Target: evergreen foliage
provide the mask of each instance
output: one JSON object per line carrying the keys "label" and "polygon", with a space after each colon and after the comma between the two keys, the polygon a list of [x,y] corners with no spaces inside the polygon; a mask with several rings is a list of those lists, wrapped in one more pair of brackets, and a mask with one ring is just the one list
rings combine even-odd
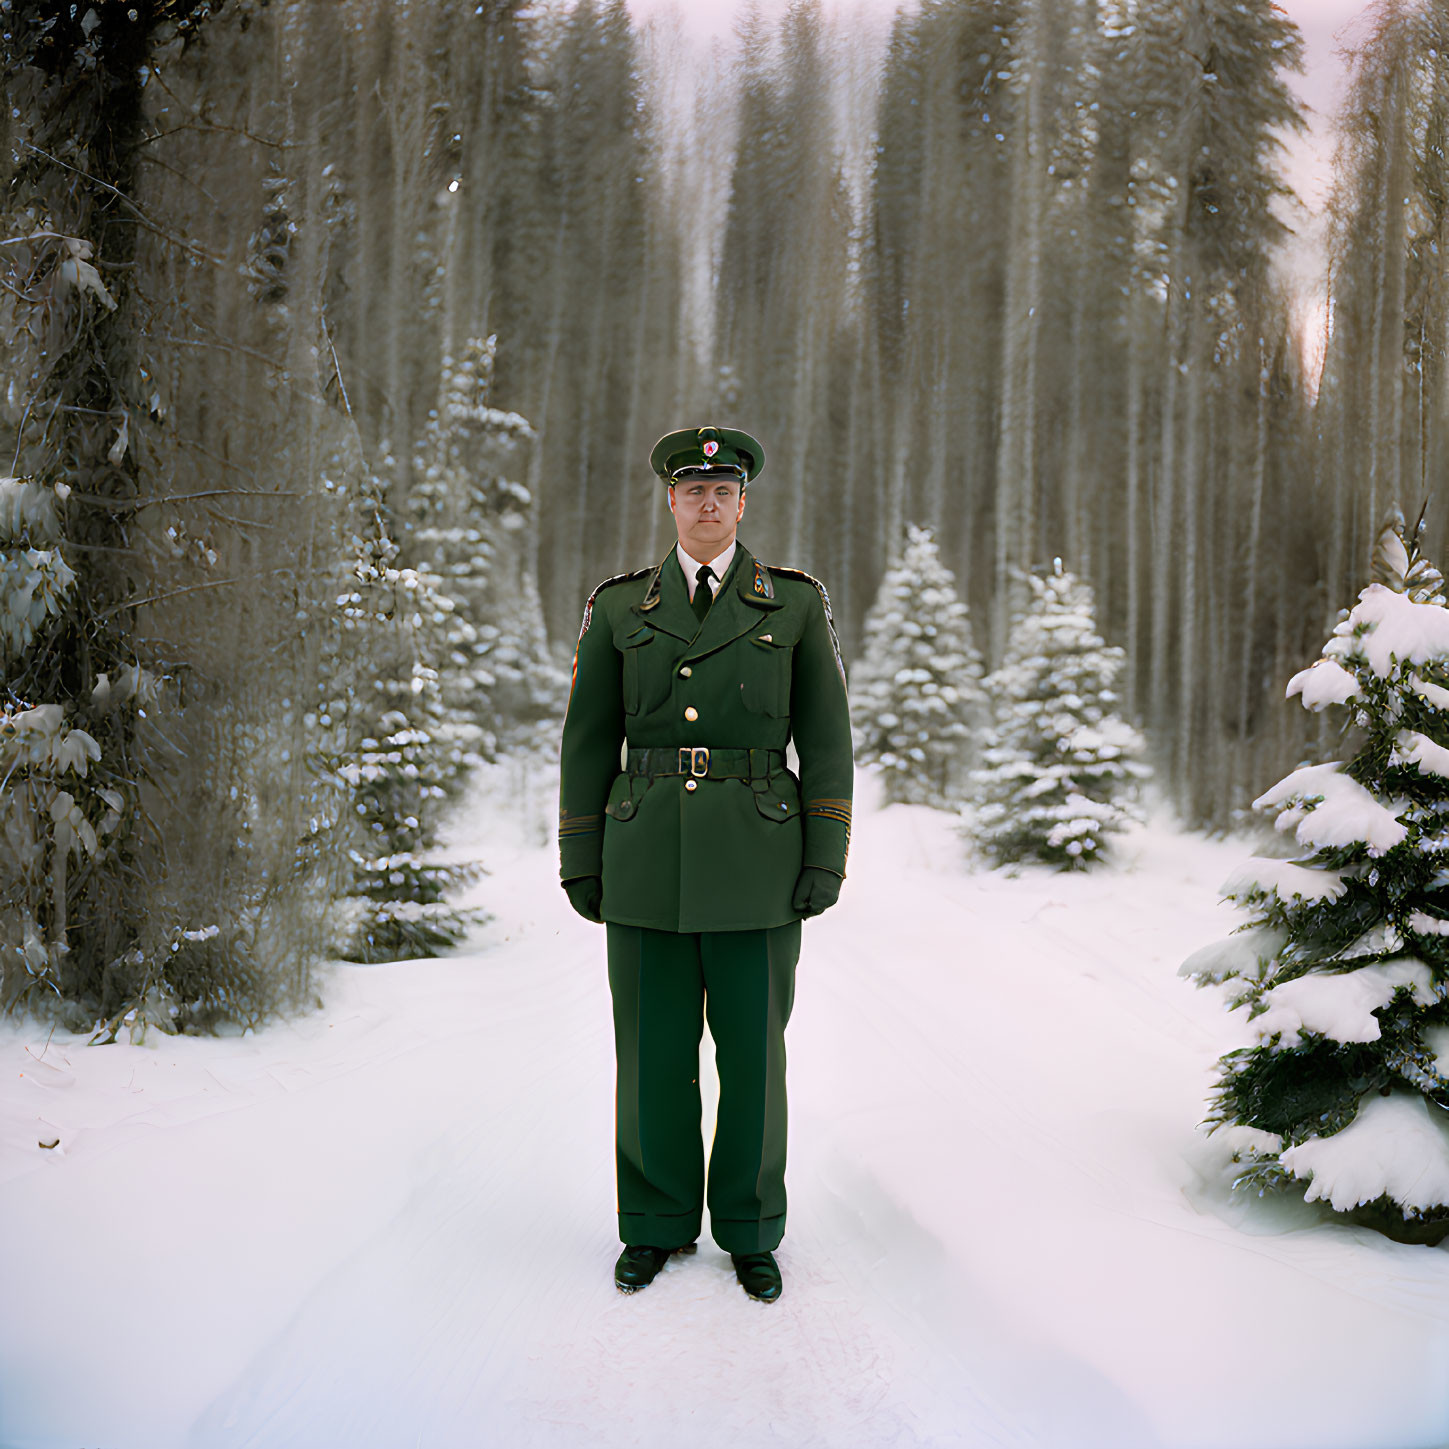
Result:
{"label": "evergreen foliage", "polygon": [[365,478],[359,500],[363,522],[346,602],[347,615],[366,637],[354,716],[367,724],[335,766],[354,793],[360,838],[351,855],[355,868],[352,920],[343,954],[363,961],[428,956],[457,943],[484,914],[450,905],[448,895],[478,875],[478,864],[440,860],[439,833],[472,765],[508,749],[537,748],[539,722],[560,715],[566,683],[549,656],[537,596],[511,542],[527,534],[532,521],[531,496],[512,476],[533,433],[526,419],[488,404],[497,338],[471,339],[458,359],[442,358],[439,397],[414,452],[403,527],[388,499],[405,495],[393,454],[384,441],[381,475]]}
{"label": "evergreen foliage", "polygon": [[1443,578],[1420,552],[1421,527],[1408,534],[1396,516],[1380,537],[1371,582],[1338,623],[1318,662],[1294,676],[1287,688],[1309,710],[1341,709],[1348,758],[1300,767],[1256,801],[1298,845],[1291,860],[1252,858],[1223,887],[1249,918],[1234,936],[1192,955],[1181,969],[1200,983],[1228,983],[1232,1005],[1246,1011],[1254,1042],[1223,1057],[1209,1121],[1230,1131],[1239,1158],[1249,1161],[1239,1185],[1306,1188],[1306,1196],[1406,1240],[1433,1240],[1449,1231],[1449,616]]}
{"label": "evergreen foliage", "polygon": [[859,763],[880,765],[886,801],[946,805],[961,794],[987,710],[981,658],[972,641],[968,610],[956,593],[953,574],[942,565],[932,532],[908,525],[902,555],[886,573],[864,625],[862,657],[850,672],[851,702]]}
{"label": "evergreen foliage", "polygon": [[[897,15],[882,69],[860,267],[872,389],[854,419],[851,458],[830,489],[848,499],[856,472],[879,494],[873,549],[847,535],[841,553],[843,639],[853,645],[852,589],[859,607],[874,594],[880,551],[906,516],[931,525],[995,660],[1020,604],[1014,579],[1050,549],[1069,556],[1095,590],[1105,631],[1125,648],[1121,694],[1172,765],[1162,781],[1190,820],[1226,824],[1252,773],[1283,767],[1302,749],[1303,724],[1269,727],[1259,701],[1282,653],[1301,650],[1301,592],[1316,587],[1324,548],[1340,526],[1314,514],[1312,402],[1286,301],[1269,277],[1282,232],[1274,208],[1284,186],[1275,159],[1282,137],[1303,124],[1288,81],[1302,58],[1298,30],[1272,0],[928,0]],[[815,545],[826,558],[858,516],[827,504],[815,508],[833,534]],[[1296,542],[1284,550],[1263,544],[1292,530]],[[1345,480],[1347,493],[1364,490],[1367,471]],[[1381,371],[1384,395],[1402,367]],[[1343,533],[1363,548],[1363,524]],[[1378,437],[1405,436],[1385,420]]]}
{"label": "evergreen foliage", "polygon": [[248,280],[248,291],[254,300],[263,304],[278,304],[285,301],[287,292],[286,271],[296,226],[287,213],[288,180],[274,164],[272,172],[262,183],[266,199],[263,209],[261,224],[248,240],[246,261],[244,267]]}
{"label": "evergreen foliage", "polygon": [[1035,860],[1068,868],[1084,868],[1101,859],[1111,835],[1133,818],[1136,793],[1149,772],[1140,759],[1144,741],[1119,715],[1116,685],[1124,663],[1121,649],[1106,645],[1097,630],[1091,587],[1063,569],[1058,559],[1051,575],[1029,575],[1030,603],[1011,631],[1002,665],[985,680],[995,713],[980,769],[973,773],[979,799],[972,829],[977,846],[995,863]]}
{"label": "evergreen foliage", "polygon": [[[400,955],[455,938],[464,918],[441,908],[439,893],[466,873],[435,862],[440,789],[456,788],[456,742],[438,724],[450,610],[430,569],[406,567],[364,451],[386,414],[375,381],[385,378],[390,399],[426,398],[408,379],[436,373],[464,288],[450,212],[418,204],[447,151],[425,129],[446,124],[424,84],[411,90],[392,136],[406,151],[418,113],[427,123],[403,169],[386,173],[397,217],[418,223],[380,258],[356,180],[378,135],[365,124],[317,129],[340,46],[366,47],[349,8],[237,0],[224,6],[159,2],[139,7],[24,6],[3,38],[9,116],[0,330],[8,368],[0,399],[0,446],[14,462],[0,489],[0,884],[0,1006],[45,1009],[104,1038],[250,1022],[308,1000],[315,961],[336,951],[361,912],[363,946],[377,950],[389,931]],[[388,309],[397,317],[377,371],[351,362],[376,336],[355,329]],[[418,8],[441,34],[456,18],[445,6]],[[405,432],[404,462],[437,451]],[[408,286],[439,321],[419,329]],[[499,6],[488,32],[501,41],[511,22]],[[174,124],[205,105],[206,125]],[[390,501],[406,517],[406,481]]]}
{"label": "evergreen foliage", "polygon": [[[351,891],[352,790],[330,765],[392,735],[372,679],[442,691],[438,747],[453,761],[544,738],[557,701],[538,611],[569,632],[594,582],[663,553],[669,520],[641,463],[656,436],[691,415],[741,423],[764,438],[772,462],[752,500],[747,542],[830,583],[848,658],[906,518],[927,524],[1000,659],[1019,568],[1058,545],[1095,587],[1105,633],[1125,645],[1122,693],[1171,766],[1166,784],[1191,822],[1226,824],[1254,781],[1283,773],[1322,719],[1264,708],[1265,685],[1314,644],[1390,496],[1418,495],[1446,465],[1446,0],[1382,6],[1357,33],[1333,209],[1332,330],[1320,393],[1269,265],[1282,236],[1275,145],[1299,120],[1287,82],[1301,55],[1297,31],[1268,0],[927,0],[897,16],[882,64],[817,0],[745,19],[738,66],[725,45],[680,59],[666,21],[635,27],[622,0],[573,4],[251,0],[78,5],[31,0],[1,35],[8,104],[0,300],[0,473],[13,478],[0,549],[5,713],[16,760],[0,810],[25,844],[0,861],[0,935],[8,997],[76,1002],[74,1017],[203,1023],[305,999],[335,893]],[[387,568],[430,576],[456,606],[425,644],[328,619],[353,570],[357,509],[391,439]],[[97,745],[84,773],[54,746],[77,731]],[[58,876],[55,806],[75,837]],[[527,417],[533,438],[486,414]],[[95,855],[61,795],[97,835]]]}
{"label": "evergreen foliage", "polygon": [[439,580],[453,607],[442,642],[441,687],[447,730],[459,752],[460,763],[495,758],[501,749],[537,748],[542,721],[562,719],[568,680],[549,653],[539,599],[525,556],[532,541],[534,513],[530,491],[518,480],[534,431],[522,415],[490,406],[497,338],[469,339],[459,359],[442,358],[440,403],[425,427],[414,463],[414,485],[408,497],[407,549]]}
{"label": "evergreen foliage", "polygon": [[364,481],[361,500],[367,523],[353,562],[354,586],[340,603],[361,635],[361,666],[348,750],[336,763],[337,774],[353,789],[358,841],[349,853],[354,867],[354,921],[343,954],[351,959],[373,961],[432,956],[459,942],[480,913],[451,906],[446,894],[477,876],[475,864],[443,862],[437,855],[446,802],[457,796],[469,759],[446,706],[439,664],[453,652],[455,606],[436,573],[400,564],[402,549],[393,536],[384,479],[373,475]]}
{"label": "evergreen foliage", "polygon": [[[0,1005],[50,1011],[71,1027],[172,1031],[195,1024],[223,1002],[238,1016],[273,994],[210,909],[176,890],[170,805],[193,781],[180,766],[177,739],[187,736],[186,699],[204,693],[150,606],[206,587],[217,556],[201,528],[162,506],[167,488],[145,466],[162,411],[141,334],[154,313],[140,282],[149,259],[135,204],[149,70],[176,61],[198,38],[214,6],[172,2],[133,9],[41,3],[15,8],[0,43],[7,109],[0,330],[6,377],[0,422],[11,475],[0,481]],[[191,969],[203,952],[219,956],[216,972]]]}

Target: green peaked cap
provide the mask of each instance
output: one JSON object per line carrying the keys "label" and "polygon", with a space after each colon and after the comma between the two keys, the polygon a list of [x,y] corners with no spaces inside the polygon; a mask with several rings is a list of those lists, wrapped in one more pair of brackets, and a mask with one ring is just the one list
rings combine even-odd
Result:
{"label": "green peaked cap", "polygon": [[741,430],[707,426],[677,430],[666,434],[655,444],[650,456],[651,467],[665,482],[670,482],[684,469],[708,471],[716,469],[743,474],[742,483],[752,481],[762,469],[764,460],[763,447],[755,438]]}

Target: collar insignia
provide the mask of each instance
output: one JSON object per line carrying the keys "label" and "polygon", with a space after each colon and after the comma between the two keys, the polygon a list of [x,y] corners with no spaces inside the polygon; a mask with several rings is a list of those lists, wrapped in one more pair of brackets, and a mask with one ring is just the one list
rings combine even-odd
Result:
{"label": "collar insignia", "polygon": [[664,565],[668,560],[667,555],[665,559],[655,568],[649,581],[645,594],[638,607],[641,612],[646,612],[654,608],[660,602],[661,584],[661,578]]}

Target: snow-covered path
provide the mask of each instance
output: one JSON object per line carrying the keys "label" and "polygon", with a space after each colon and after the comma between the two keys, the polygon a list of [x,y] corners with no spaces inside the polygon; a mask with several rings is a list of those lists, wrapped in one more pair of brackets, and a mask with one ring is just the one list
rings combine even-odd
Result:
{"label": "snow-covered path", "polygon": [[[1322,1221],[1302,1205],[1229,1200],[1221,1149],[1194,1132],[1215,1055],[1240,1040],[1238,1025],[1174,974],[1179,959],[1235,924],[1214,889],[1248,847],[1144,830],[1117,871],[1089,876],[968,874],[945,816],[898,807],[861,811],[842,905],[807,927],[791,1028],[791,1202],[783,1300],[770,1308],[744,1298],[723,1255],[707,1243],[632,1298],[613,1290],[612,1057],[601,932],[567,913],[548,844],[479,831],[493,873],[478,890],[498,915],[474,954],[442,962],[338,968],[321,1012],[252,1037],[95,1048],[12,1024],[0,1028],[0,1444],[4,1449],[463,1448],[502,1446],[1049,1446],[1361,1449],[1449,1444],[1449,1250],[1408,1247]],[[37,1118],[60,1129],[62,1150],[37,1149]]]}

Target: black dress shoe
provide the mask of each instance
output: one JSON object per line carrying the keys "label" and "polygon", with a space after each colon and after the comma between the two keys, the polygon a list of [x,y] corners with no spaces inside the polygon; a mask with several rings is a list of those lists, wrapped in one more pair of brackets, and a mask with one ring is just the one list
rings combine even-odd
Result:
{"label": "black dress shoe", "polygon": [[661,1248],[643,1245],[630,1245],[625,1247],[616,1262],[614,1273],[614,1280],[620,1292],[633,1293],[648,1285],[656,1276],[670,1256],[675,1253],[689,1254],[695,1252],[697,1244],[691,1243],[679,1248]]}
{"label": "black dress shoe", "polygon": [[772,1252],[764,1251],[742,1255],[731,1254],[737,1278],[747,1294],[758,1301],[769,1303],[778,1299],[783,1291],[780,1271]]}

